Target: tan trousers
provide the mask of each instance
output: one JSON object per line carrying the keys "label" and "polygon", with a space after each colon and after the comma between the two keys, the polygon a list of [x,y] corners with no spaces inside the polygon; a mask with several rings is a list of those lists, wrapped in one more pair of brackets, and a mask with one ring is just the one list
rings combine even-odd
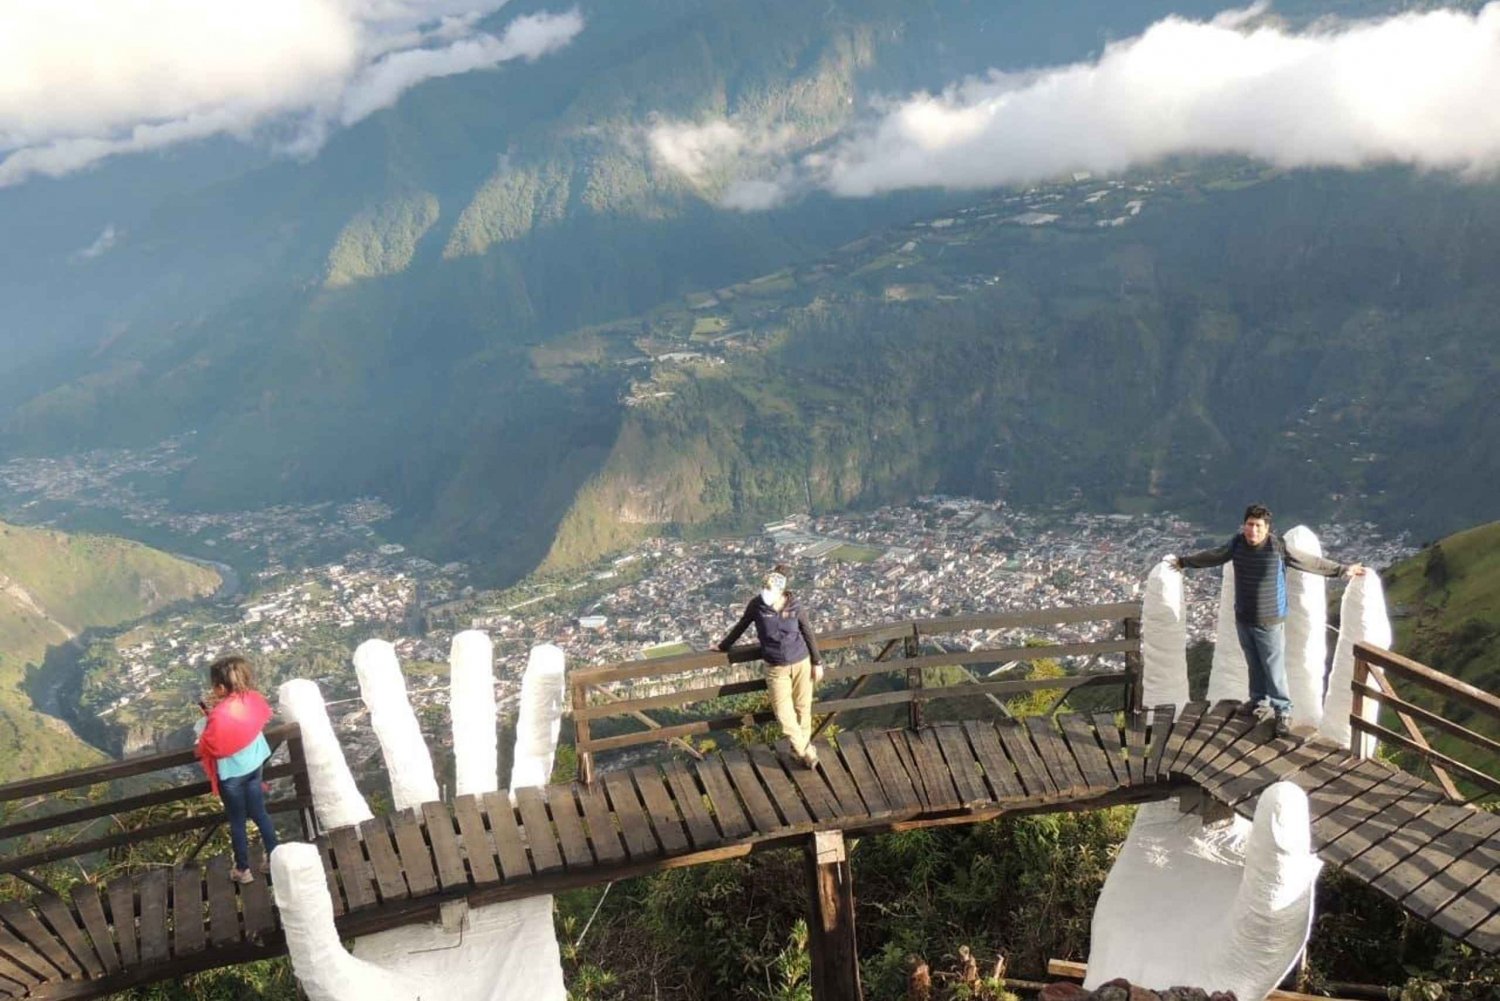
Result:
{"label": "tan trousers", "polygon": [[790,743],[792,752],[799,756],[805,753],[811,738],[811,711],[813,688],[810,658],[788,665],[770,666],[767,671],[767,682],[773,710]]}

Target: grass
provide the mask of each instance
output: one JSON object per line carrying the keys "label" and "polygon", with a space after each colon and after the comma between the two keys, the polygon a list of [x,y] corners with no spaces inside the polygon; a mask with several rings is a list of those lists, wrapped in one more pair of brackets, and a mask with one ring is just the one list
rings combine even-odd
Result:
{"label": "grass", "polygon": [[699,316],[694,319],[691,336],[695,338],[703,338],[719,334],[728,328],[728,321],[720,316],[714,315],[710,316]]}
{"label": "grass", "polygon": [[847,543],[828,553],[828,559],[852,563],[866,563],[875,561],[883,555],[884,549]]}

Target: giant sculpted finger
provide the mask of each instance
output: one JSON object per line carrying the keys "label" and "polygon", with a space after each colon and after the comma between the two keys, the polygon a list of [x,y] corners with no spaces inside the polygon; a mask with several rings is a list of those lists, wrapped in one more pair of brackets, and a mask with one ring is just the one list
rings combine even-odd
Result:
{"label": "giant sculpted finger", "polygon": [[[401,927],[356,939],[352,956],[339,944],[326,877],[316,847],[292,843],[280,846],[271,859],[274,888],[295,972],[311,1001],[440,998],[444,1001],[565,1001],[560,958],[552,922],[552,898],[546,895],[455,912],[453,921]],[[431,758],[411,709],[393,647],[383,641],[368,641],[355,652],[355,667],[391,779],[395,808],[409,809],[439,798]],[[497,790],[496,706],[491,645],[486,634],[469,630],[455,635],[450,661],[450,692],[457,795],[478,794]],[[357,823],[370,815],[337,745],[320,695],[312,682],[294,680],[281,687],[282,713],[302,726],[316,812],[323,829]],[[546,644],[533,650],[525,677],[512,786],[546,783],[559,731],[564,658],[560,649]]]}
{"label": "giant sculpted finger", "polygon": [[[1198,814],[1182,813],[1176,800],[1143,805],[1103,887],[1094,913],[1086,988],[1120,977],[1142,987],[1160,989],[1180,985],[1232,991],[1243,1001],[1258,1001],[1282,979],[1304,947],[1311,922],[1313,887],[1321,864],[1311,852],[1306,795],[1295,784],[1277,783],[1261,794],[1253,821],[1238,817],[1206,828]],[[1143,610],[1144,704],[1184,704],[1188,687],[1183,650],[1185,611],[1177,575],[1159,564],[1148,577]],[[1216,659],[1209,691],[1219,698],[1246,698],[1243,659]],[[1141,922],[1141,900],[1152,900],[1152,920]],[[1232,590],[1221,593],[1232,621]]]}

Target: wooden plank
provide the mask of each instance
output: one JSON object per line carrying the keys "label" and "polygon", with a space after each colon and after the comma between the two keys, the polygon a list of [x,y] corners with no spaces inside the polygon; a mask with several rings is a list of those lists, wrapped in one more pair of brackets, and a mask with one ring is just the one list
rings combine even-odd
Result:
{"label": "wooden plank", "polygon": [[983,768],[964,734],[962,727],[957,724],[943,723],[933,726],[930,732],[936,741],[958,794],[960,804],[967,808],[989,801],[990,797],[982,778]]}
{"label": "wooden plank", "polygon": [[634,860],[653,858],[660,854],[659,846],[651,832],[650,825],[634,786],[627,775],[617,772],[606,772],[601,778],[613,812],[619,823],[629,855]]}
{"label": "wooden plank", "polygon": [[997,735],[1010,760],[1016,765],[1018,775],[1029,797],[1044,800],[1055,798],[1060,791],[1038,754],[1027,731],[1018,720],[1004,720],[995,724]]}
{"label": "wooden plank", "polygon": [[1220,799],[1227,802],[1224,792],[1237,780],[1285,756],[1286,748],[1276,745],[1242,740],[1235,745],[1237,755],[1232,760],[1224,761],[1210,774],[1205,774],[1198,782]]}
{"label": "wooden plank", "polygon": [[121,964],[100,899],[100,887],[90,883],[77,883],[70,889],[70,897],[87,930],[94,951],[100,960],[105,973],[117,973],[121,968]]}
{"label": "wooden plank", "polygon": [[1500,912],[1497,912],[1464,935],[1464,941],[1470,945],[1492,955],[1500,951]]}
{"label": "wooden plank", "polygon": [[693,768],[708,796],[712,814],[722,837],[731,840],[739,840],[752,832],[753,828],[742,807],[721,758],[716,755],[694,764]]}
{"label": "wooden plank", "polygon": [[1167,777],[1163,770],[1163,758],[1171,734],[1175,726],[1175,707],[1170,705],[1153,707],[1144,770],[1144,782],[1163,782]]}
{"label": "wooden plank", "polygon": [[374,905],[379,901],[373,883],[373,874],[366,862],[357,828],[349,826],[332,829],[326,835],[349,912]]}
{"label": "wooden plank", "polygon": [[[478,798],[471,793],[455,797],[453,804],[453,812],[459,828],[464,858],[474,884],[480,886],[500,882],[500,872],[497,866],[493,841],[485,826]],[[371,850],[372,865],[375,860],[375,852]]]}
{"label": "wooden plank", "polygon": [[929,810],[948,810],[960,807],[962,802],[949,767],[945,762],[932,730],[925,727],[922,731],[901,733],[898,739],[906,744],[924,791],[924,800]]}
{"label": "wooden plank", "polygon": [[1461,857],[1477,845],[1485,842],[1487,838],[1465,832],[1463,824],[1471,810],[1439,804],[1430,806],[1417,817],[1403,824],[1379,844],[1351,861],[1350,866],[1368,874],[1371,887],[1399,902],[1442,870],[1450,859]]}
{"label": "wooden plank", "polygon": [[648,817],[664,852],[668,854],[679,854],[687,851],[689,843],[683,824],[659,771],[655,766],[643,765],[631,768],[630,775],[646,807]]}
{"label": "wooden plank", "polygon": [[531,877],[533,873],[524,842],[508,792],[491,790],[484,793],[480,797],[492,836],[495,843],[503,877],[507,882]]}
{"label": "wooden plank", "polygon": [[1106,791],[1116,786],[1115,779],[1096,737],[1094,729],[1081,714],[1069,713],[1057,717],[1062,729],[1065,747],[1071,755],[1088,788],[1095,791]]}
{"label": "wooden plank", "polygon": [[1194,767],[1200,754],[1206,750],[1219,732],[1233,717],[1237,702],[1225,700],[1212,705],[1199,719],[1198,724],[1186,739],[1174,763],[1174,773],[1192,778],[1195,774]]}
{"label": "wooden plank", "polygon": [[413,809],[392,812],[388,815],[402,869],[412,896],[421,896],[435,892],[438,888],[437,878],[430,855],[417,815]]}
{"label": "wooden plank", "polygon": [[721,839],[705,802],[706,794],[698,785],[694,777],[680,761],[672,760],[663,763],[663,772],[676,806],[686,823],[689,837],[696,850],[721,843]]}
{"label": "wooden plank", "polygon": [[1148,718],[1146,712],[1136,712],[1129,715],[1125,722],[1125,739],[1126,747],[1125,758],[1128,783],[1133,786],[1144,784],[1147,780],[1145,771],[1146,763],[1147,734]]}
{"label": "wooden plank", "polygon": [[[277,926],[277,915],[273,908],[267,882],[263,877],[258,876],[252,883],[238,885],[244,931],[247,940],[258,942],[265,936],[275,931]],[[258,872],[264,857],[263,849],[258,842],[251,847],[250,860],[252,872]],[[342,900],[336,891],[333,895],[335,914],[341,913]],[[329,871],[326,853],[324,858],[325,874]],[[320,850],[326,851],[326,846],[320,844]]]}
{"label": "wooden plank", "polygon": [[[338,881],[337,867],[332,855],[332,850],[326,837],[320,837],[313,843],[319,852],[328,892],[332,903],[334,916],[340,918],[347,910],[347,903]],[[248,892],[242,889],[241,894]]]}
{"label": "wooden plank", "polygon": [[756,773],[764,784],[785,825],[791,827],[806,826],[812,824],[812,819],[778,758],[770,748],[758,745],[749,748],[747,752]]}
{"label": "wooden plank", "polygon": [[853,779],[846,768],[837,748],[830,741],[824,751],[820,756],[817,770],[823,775],[835,798],[841,816],[852,818],[863,818],[869,816],[869,812],[862,799]]}
{"label": "wooden plank", "polygon": [[242,933],[235,885],[229,877],[232,860],[228,855],[221,854],[209,860],[205,867],[205,880],[209,904],[209,942],[216,947],[231,945],[240,941]]}
{"label": "wooden plank", "polygon": [[731,781],[747,811],[756,831],[762,834],[769,834],[780,830],[783,826],[762,786],[748,757],[742,749],[734,749],[723,753],[722,760]]}
{"label": "wooden plank", "polygon": [[892,806],[884,792],[861,742],[850,732],[845,731],[836,737],[837,753],[870,816],[880,816],[892,812]]}
{"label": "wooden plank", "polygon": [[984,779],[989,788],[992,801],[998,802],[1025,799],[1025,791],[1016,775],[1014,767],[1006,756],[993,726],[989,723],[973,720],[964,722],[965,733],[984,771]]}
{"label": "wooden plank", "polygon": [[0,973],[18,983],[29,986],[35,986],[56,977],[57,971],[37,952],[0,924]]}
{"label": "wooden plank", "polygon": [[[20,901],[0,901],[0,917],[16,937],[26,943],[50,965],[51,970],[40,970],[47,979],[54,979],[54,971],[63,977],[76,977],[81,975],[82,969],[72,957],[57,935],[45,928],[28,906]],[[163,946],[165,950],[165,892],[163,892],[163,920],[162,924]]]}
{"label": "wooden plank", "polygon": [[[1493,858],[1479,845],[1460,855],[1451,857],[1445,853],[1443,863],[1439,871],[1401,901],[1402,905],[1426,920],[1446,909],[1492,875],[1495,871]],[[1467,930],[1484,915],[1478,915],[1461,930]],[[1434,848],[1430,845],[1423,848],[1421,852],[1436,854]],[[1449,918],[1450,927],[1454,919]]]}
{"label": "wooden plank", "polygon": [[627,856],[604,793],[599,787],[579,784],[577,793],[583,809],[588,829],[590,842],[595,857],[601,865],[623,861]]}
{"label": "wooden plank", "polygon": [[110,920],[115,932],[123,966],[128,967],[135,966],[139,960],[136,908],[136,887],[129,876],[119,876],[109,881],[106,890],[110,911]]}
{"label": "wooden plank", "polygon": [[[1378,791],[1379,782],[1369,784],[1369,777],[1350,773],[1334,780],[1309,797],[1310,814],[1317,809],[1322,815],[1312,823],[1313,842],[1320,857],[1339,865],[1373,845],[1371,838],[1378,840],[1386,833],[1377,827],[1366,827],[1365,822],[1379,814],[1387,805],[1386,798],[1371,795]],[[1329,808],[1324,805],[1345,795],[1348,799]]]}
{"label": "wooden plank", "polygon": [[443,889],[462,888],[468,886],[468,874],[458,840],[454,819],[447,805],[439,802],[422,803],[422,811],[426,831],[436,865],[439,882]]}
{"label": "wooden plank", "polygon": [[852,737],[862,745],[871,763],[879,784],[887,799],[898,812],[919,812],[923,807],[922,799],[896,749],[885,733],[853,733]]}
{"label": "wooden plank", "polygon": [[1209,708],[1208,704],[1203,702],[1190,702],[1177,714],[1167,739],[1160,765],[1159,778],[1166,779],[1179,776],[1175,765],[1185,743],[1196,728],[1202,716]]}
{"label": "wooden plank", "polygon": [[[78,966],[82,968],[91,979],[103,976],[104,970],[77,919],[66,902],[59,896],[47,894],[33,898],[35,907],[55,935],[60,938]],[[198,922],[200,934],[202,929],[201,916]]]}
{"label": "wooden plank", "polygon": [[206,916],[203,872],[195,862],[173,868],[171,905],[172,949],[175,958],[203,951],[206,943]]}
{"label": "wooden plank", "polygon": [[1469,930],[1482,923],[1500,909],[1500,880],[1495,877],[1492,868],[1471,863],[1472,854],[1457,861],[1456,866],[1467,869],[1472,866],[1474,876],[1468,887],[1427,918],[1429,922],[1444,931],[1460,939],[1465,939]]}
{"label": "wooden plank", "polygon": [[[1342,866],[1382,892],[1394,896],[1391,891],[1374,885],[1396,869],[1406,870],[1411,876],[1416,876],[1405,865],[1411,853],[1438,854],[1453,858],[1461,856],[1475,844],[1469,839],[1453,839],[1444,845],[1440,840],[1458,820],[1442,804],[1399,802],[1364,823],[1368,845],[1357,852],[1349,852]],[[1413,882],[1401,895],[1418,885]],[[1433,811],[1440,811],[1431,818],[1426,815]]]}
{"label": "wooden plank", "polygon": [[1254,718],[1237,714],[1231,707],[1227,717],[1214,734],[1206,738],[1191,762],[1185,768],[1188,774],[1199,780],[1215,773],[1237,758],[1242,751],[1266,743],[1258,737],[1259,725]]}
{"label": "wooden plank", "polygon": [[1095,712],[1091,717],[1096,739],[1100,746],[1112,777],[1114,787],[1123,787],[1130,784],[1127,765],[1125,740],[1120,723],[1116,719],[1116,712]]}
{"label": "wooden plank", "polygon": [[566,866],[570,869],[586,868],[595,864],[589,846],[572,783],[565,785],[551,785],[546,788],[547,806],[556,830]]}
{"label": "wooden plank", "polygon": [[1087,783],[1049,717],[1026,717],[1022,722],[1038,754],[1062,795],[1068,796],[1080,794],[1087,790]]}
{"label": "wooden plank", "polygon": [[165,961],[169,955],[167,912],[170,880],[169,871],[158,867],[143,874],[139,884],[140,904],[140,944],[142,964],[149,965]]}
{"label": "wooden plank", "polygon": [[408,899],[410,894],[399,857],[393,844],[387,816],[381,815],[359,823],[359,829],[381,902],[386,903]]}
{"label": "wooden plank", "polygon": [[523,838],[529,852],[534,869],[539,875],[563,869],[563,860],[541,790],[535,787],[522,787],[511,791],[520,815]]}
{"label": "wooden plank", "polygon": [[[1253,769],[1229,781],[1218,783],[1217,797],[1234,805],[1255,797],[1268,785],[1311,768],[1315,768],[1325,761],[1339,761],[1347,757],[1347,752],[1340,748],[1320,744],[1306,743],[1284,753],[1268,753],[1263,760],[1258,760]],[[1268,746],[1267,753],[1276,750]]]}
{"label": "wooden plank", "polygon": [[813,819],[820,823],[841,818],[839,803],[818,771],[804,767],[801,762],[792,760],[789,742],[783,740],[778,742],[776,752],[784,771],[790,775]]}

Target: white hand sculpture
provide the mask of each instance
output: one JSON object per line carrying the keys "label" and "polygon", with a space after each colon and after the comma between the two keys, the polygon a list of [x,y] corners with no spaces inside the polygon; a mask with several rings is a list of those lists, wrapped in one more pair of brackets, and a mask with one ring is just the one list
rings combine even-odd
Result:
{"label": "white hand sculpture", "polygon": [[[408,926],[358,938],[352,955],[341,947],[320,855],[314,845],[283,842],[271,857],[275,897],[296,974],[310,1001],[501,1001],[523,997],[530,1001],[565,1001],[560,955],[553,928],[551,895],[471,908],[453,932],[438,924]],[[439,798],[431,758],[413,714],[393,646],[374,639],[361,645],[354,658],[361,689],[389,771],[396,810]],[[496,716],[491,643],[483,632],[469,631],[455,635],[450,660],[451,709],[458,796],[497,790]],[[297,680],[280,687],[282,715],[301,725],[316,814],[323,830],[354,824],[371,816],[335,740],[321,695],[312,681]],[[564,666],[563,652],[553,645],[533,647],[523,683],[512,786],[546,785],[560,728]]]}
{"label": "white hand sculpture", "polygon": [[[1197,814],[1182,814],[1176,801],[1143,805],[1106,881],[1094,913],[1086,988],[1122,976],[1137,986],[1160,989],[1178,985],[1233,991],[1241,1001],[1259,1001],[1285,977],[1304,947],[1311,927],[1314,885],[1322,864],[1311,850],[1307,795],[1292,783],[1272,784],[1258,799],[1253,822],[1240,817],[1206,828]],[[1298,587],[1289,578],[1288,679],[1295,710],[1306,699],[1305,720],[1323,723],[1323,735],[1338,739],[1338,722],[1343,720],[1343,745],[1348,747],[1349,666],[1337,656],[1324,712],[1322,587],[1303,587],[1311,576],[1289,570]],[[1142,645],[1144,701],[1147,706],[1170,703],[1180,708],[1188,701],[1182,577],[1164,560],[1149,575],[1144,599]],[[1248,697],[1247,670],[1234,633],[1232,575],[1228,572],[1221,593],[1218,647],[1209,686],[1210,701]],[[1355,578],[1344,598],[1342,649],[1361,637],[1377,642],[1384,611],[1376,575]],[[1287,540],[1295,549],[1317,553],[1317,539],[1305,529],[1294,529]]]}

